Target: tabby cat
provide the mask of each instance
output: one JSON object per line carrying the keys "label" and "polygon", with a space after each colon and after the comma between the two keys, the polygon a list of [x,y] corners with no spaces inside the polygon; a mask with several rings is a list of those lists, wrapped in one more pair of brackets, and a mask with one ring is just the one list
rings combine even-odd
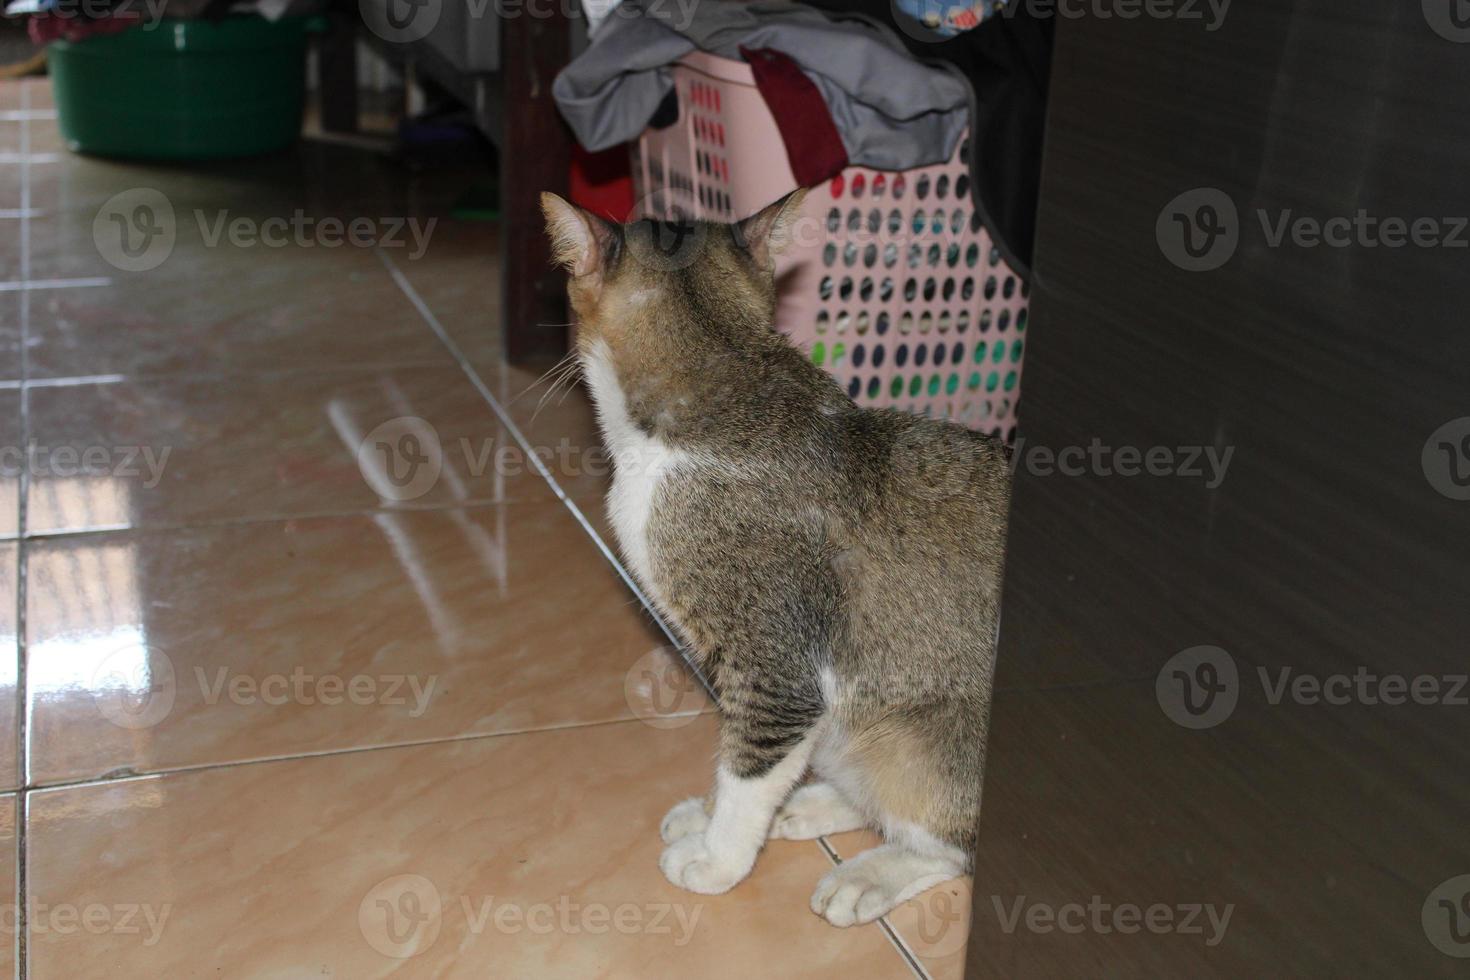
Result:
{"label": "tabby cat", "polygon": [[767,838],[804,840],[864,827],[879,829],[886,842],[836,866],[818,883],[810,907],[836,926],[870,922],[917,893],[967,871],[976,836],[1010,484],[1008,452],[998,440],[943,422],[854,405],[842,388],[774,328],[776,256],[799,229],[801,191],[738,223],[609,223],[548,193],[542,199],[555,258],[569,270],[569,297],[578,321],[577,352],[615,468],[607,506],[624,561],[712,684],[721,712],[719,757],[711,795],[678,802],[663,819],[661,870],[673,884],[700,894],[722,894],[748,876]]}

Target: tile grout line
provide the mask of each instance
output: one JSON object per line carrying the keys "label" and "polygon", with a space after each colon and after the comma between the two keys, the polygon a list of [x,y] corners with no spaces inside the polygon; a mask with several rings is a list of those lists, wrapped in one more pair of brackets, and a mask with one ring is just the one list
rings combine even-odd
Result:
{"label": "tile grout line", "polygon": [[[22,465],[18,481],[17,531],[16,650],[17,659],[15,745],[19,790],[16,801],[16,932],[14,952],[16,980],[28,978],[28,919],[27,910],[29,886],[28,849],[29,755],[27,642],[27,549],[25,540],[26,522],[28,518],[29,465]],[[31,276],[30,229],[32,194],[30,163],[30,105],[31,83],[27,80],[21,82],[22,112],[20,121],[21,157],[21,196],[19,214],[20,250],[20,277],[25,282]],[[29,375],[30,290],[20,292],[21,378],[23,382]],[[27,389],[22,383],[20,398],[22,445],[29,447],[30,421]]]}
{"label": "tile grout line", "polygon": [[[717,704],[712,687],[686,654],[675,634],[611,550],[532,448],[529,441],[494,395],[417,291],[389,256],[379,248],[378,255],[394,280],[516,440],[537,470],[568,509],[640,603],[678,650],[681,658],[709,693],[712,701]],[[885,917],[878,920],[880,927],[903,961],[919,980],[930,980],[928,974],[896,934]],[[816,843],[834,865],[842,862],[825,839],[820,837]]]}
{"label": "tile grout line", "polygon": [[[880,928],[901,958],[919,980],[931,980],[930,975],[892,926],[886,915],[876,920]],[[820,848],[834,867],[844,863],[826,836],[816,838]]]}
{"label": "tile grout line", "polygon": [[[309,365],[268,364],[257,367],[228,368],[173,371],[156,369],[87,375],[79,374],[62,374],[51,377],[37,377],[26,379],[24,383],[33,388],[97,386],[145,383],[181,383],[212,382],[244,379],[287,382],[305,375],[348,376],[387,372],[404,373],[454,370],[459,366],[451,361],[401,360],[394,361]],[[0,380],[0,388],[18,388],[22,383],[19,379]]]}
{"label": "tile grout line", "polygon": [[[587,721],[575,721],[536,727],[471,733],[399,742],[331,748],[313,751],[219,762],[206,762],[162,768],[153,771],[131,772],[110,776],[71,779],[26,787],[25,794],[44,793],[82,788],[104,787],[180,775],[331,757],[483,741],[499,738],[565,732],[581,728],[605,727],[634,723],[646,724],[642,718],[632,717]],[[664,717],[687,718],[692,723],[707,712],[668,715]]]}
{"label": "tile grout line", "polygon": [[[113,281],[111,277],[90,277],[86,278],[31,280],[28,276],[28,266],[23,264],[22,279],[0,282],[0,292],[16,291],[25,294],[37,290],[102,287],[112,285]],[[22,213],[19,219],[22,229],[23,241],[28,228],[30,214]],[[28,183],[29,165],[22,163],[23,191]]]}
{"label": "tile grout line", "polygon": [[686,665],[714,700],[715,696],[711,685],[685,652],[683,645],[649,599],[569,495],[563,489],[505,408],[491,392],[477,371],[403,273],[385,252],[378,248],[377,253],[392,278],[451,355],[474,386],[516,441],[533,467],[567,508],[605,558],[673,645]]}
{"label": "tile grout line", "polygon": [[34,543],[64,541],[96,535],[145,534],[252,527],[258,525],[299,521],[330,520],[347,518],[431,514],[442,514],[453,511],[475,512],[508,505],[532,505],[539,501],[517,494],[504,499],[452,501],[441,504],[399,507],[369,506],[353,509],[255,514],[250,516],[205,518],[174,523],[101,525],[90,527],[43,530],[24,534],[24,539]]}

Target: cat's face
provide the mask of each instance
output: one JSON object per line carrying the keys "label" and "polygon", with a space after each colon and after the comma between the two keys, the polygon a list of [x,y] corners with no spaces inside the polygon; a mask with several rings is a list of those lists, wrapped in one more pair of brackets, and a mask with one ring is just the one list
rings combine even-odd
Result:
{"label": "cat's face", "polygon": [[728,323],[756,323],[768,329],[775,304],[774,268],[776,256],[789,241],[804,192],[800,190],[741,222],[730,225],[695,221],[665,222],[646,219],[622,225],[610,223],[549,193],[541,197],[555,260],[569,270],[568,297],[577,318],[579,347],[603,340],[616,352],[635,346],[649,350],[678,347],[690,341],[677,312],[692,300]]}

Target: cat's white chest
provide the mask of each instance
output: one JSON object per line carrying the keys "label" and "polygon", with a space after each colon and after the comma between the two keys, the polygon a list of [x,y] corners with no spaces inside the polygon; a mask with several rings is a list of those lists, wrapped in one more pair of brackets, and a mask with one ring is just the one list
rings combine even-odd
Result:
{"label": "cat's white chest", "polygon": [[592,391],[599,422],[607,447],[613,458],[614,478],[607,500],[608,512],[619,547],[628,568],[656,602],[660,600],[649,536],[655,503],[662,487],[692,463],[688,454],[646,434],[632,421],[607,348],[600,342],[593,344],[584,358],[584,371]]}

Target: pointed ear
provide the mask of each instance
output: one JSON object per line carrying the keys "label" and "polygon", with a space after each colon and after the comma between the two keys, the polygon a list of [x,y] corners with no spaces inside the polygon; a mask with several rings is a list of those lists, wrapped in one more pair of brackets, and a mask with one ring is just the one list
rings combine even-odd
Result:
{"label": "pointed ear", "polygon": [[546,222],[547,233],[551,240],[553,260],[566,268],[573,277],[583,277],[599,269],[608,240],[614,231],[606,221],[587,211],[571,204],[555,194],[542,192],[541,203]]}
{"label": "pointed ear", "polygon": [[807,190],[801,187],[734,226],[737,234],[758,264],[767,269],[774,269],[774,260],[792,241],[796,225]]}

